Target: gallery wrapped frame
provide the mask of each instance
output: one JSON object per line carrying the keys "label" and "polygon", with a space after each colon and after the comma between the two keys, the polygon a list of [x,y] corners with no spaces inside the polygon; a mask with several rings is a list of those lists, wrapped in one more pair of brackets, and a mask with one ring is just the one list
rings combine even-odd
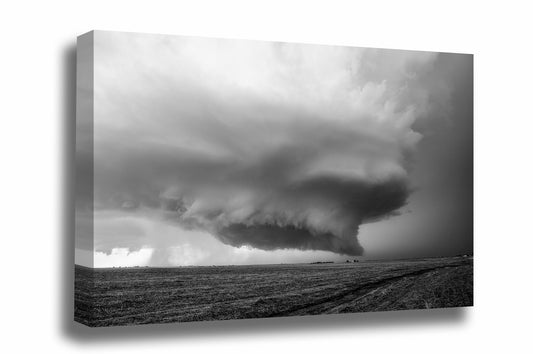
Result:
{"label": "gallery wrapped frame", "polygon": [[106,326],[292,316],[468,306],[473,306],[473,92],[473,55],[114,32],[93,31],[78,37],[77,60],[75,261],[75,320],[89,326]]}

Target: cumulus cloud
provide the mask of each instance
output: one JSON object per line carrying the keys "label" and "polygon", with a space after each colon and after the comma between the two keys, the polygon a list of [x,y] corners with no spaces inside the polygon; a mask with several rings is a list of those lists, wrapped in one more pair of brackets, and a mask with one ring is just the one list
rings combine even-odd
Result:
{"label": "cumulus cloud", "polygon": [[145,266],[149,264],[153,251],[152,249],[143,249],[132,252],[127,248],[113,248],[110,253],[99,252],[95,252],[94,257],[94,266],[99,268],[116,267],[122,267]]}
{"label": "cumulus cloud", "polygon": [[[178,225],[180,229],[205,231],[227,245],[265,250],[293,249],[302,250],[322,250],[349,255],[360,255],[363,251],[357,239],[359,225],[392,216],[407,203],[410,192],[409,173],[412,155],[422,135],[412,130],[413,123],[427,115],[431,93],[424,85],[424,77],[430,72],[437,55],[433,53],[259,42],[96,32],[95,40],[94,204],[97,211],[116,210],[133,217],[139,215]],[[123,234],[112,232],[96,245],[100,251],[109,253],[113,248],[124,247]],[[188,252],[186,246],[172,249],[174,255]],[[143,246],[150,246],[150,238],[143,238]],[[136,237],[133,228],[126,237]]]}

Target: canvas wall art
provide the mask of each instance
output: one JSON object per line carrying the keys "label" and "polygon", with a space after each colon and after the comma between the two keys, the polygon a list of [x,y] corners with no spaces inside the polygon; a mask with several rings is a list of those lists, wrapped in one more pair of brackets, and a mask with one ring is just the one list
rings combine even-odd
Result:
{"label": "canvas wall art", "polygon": [[75,263],[75,321],[90,326],[109,326],[350,313],[473,306],[473,55],[463,54],[97,31],[78,37],[77,59]]}

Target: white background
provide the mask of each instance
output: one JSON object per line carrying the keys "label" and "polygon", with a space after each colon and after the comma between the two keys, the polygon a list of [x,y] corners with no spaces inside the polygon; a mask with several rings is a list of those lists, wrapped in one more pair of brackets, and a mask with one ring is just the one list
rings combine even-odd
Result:
{"label": "white background", "polygon": [[[3,352],[32,352],[69,353],[73,351],[123,352],[171,351],[177,353],[253,353],[426,352],[531,352],[531,308],[532,196],[532,66],[531,11],[524,2],[410,1],[228,1],[54,1],[19,1],[0,5],[1,188],[2,252],[0,257],[2,274],[0,319]],[[98,29],[396,48],[475,53],[475,308],[462,311],[425,311],[288,319],[92,330],[70,323],[70,276],[67,235],[70,217],[69,170],[72,144],[69,120],[73,120],[72,49],[76,36],[92,29]]]}

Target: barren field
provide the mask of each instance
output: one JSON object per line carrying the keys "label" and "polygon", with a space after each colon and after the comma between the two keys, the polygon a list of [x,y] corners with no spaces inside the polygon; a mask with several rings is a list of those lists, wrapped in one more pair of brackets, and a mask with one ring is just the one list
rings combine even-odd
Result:
{"label": "barren field", "polygon": [[75,320],[90,326],[108,326],[195,321],[325,314],[468,306],[473,306],[473,261],[471,257],[450,257],[412,260],[331,264],[310,264],[153,268],[92,269],[76,266],[75,275]]}

